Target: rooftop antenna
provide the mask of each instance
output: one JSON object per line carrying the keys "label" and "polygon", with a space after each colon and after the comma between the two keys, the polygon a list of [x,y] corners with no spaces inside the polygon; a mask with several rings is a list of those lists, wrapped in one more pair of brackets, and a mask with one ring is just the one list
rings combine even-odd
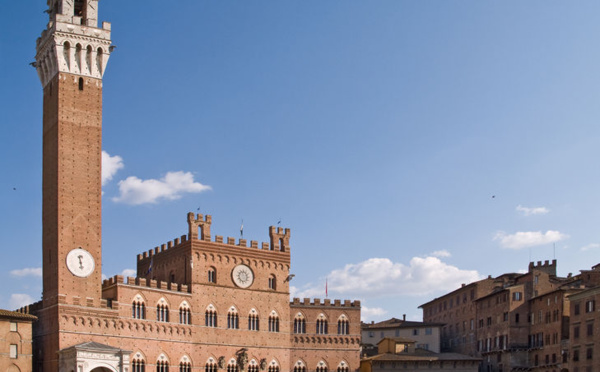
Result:
{"label": "rooftop antenna", "polygon": [[556,256],[555,243],[553,243],[553,259],[556,259]]}

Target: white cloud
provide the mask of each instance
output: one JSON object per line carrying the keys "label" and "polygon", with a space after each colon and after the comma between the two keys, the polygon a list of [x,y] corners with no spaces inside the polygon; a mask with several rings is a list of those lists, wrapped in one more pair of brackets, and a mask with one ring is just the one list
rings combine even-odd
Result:
{"label": "white cloud", "polygon": [[493,240],[499,240],[502,247],[512,249],[519,249],[554,243],[569,238],[569,236],[558,231],[549,230],[543,234],[541,231],[533,232],[518,232],[514,234],[507,234],[504,232],[497,232]]}
{"label": "white cloud", "polygon": [[525,216],[537,215],[541,215],[546,214],[550,212],[550,210],[545,207],[531,207],[533,208],[528,207],[524,207],[520,205],[516,206],[516,210]]}
{"label": "white cloud", "polygon": [[446,250],[439,250],[437,251],[433,251],[435,252],[431,253],[432,256],[437,257],[443,258],[446,257],[451,257],[451,253]]}
{"label": "white cloud", "polygon": [[387,313],[387,311],[381,308],[373,308],[362,306],[361,307],[361,321],[365,322],[373,320]]}
{"label": "white cloud", "polygon": [[23,269],[19,269],[10,271],[10,275],[16,277],[28,277],[26,276],[42,277],[42,268],[25,268]]}
{"label": "white cloud", "polygon": [[9,306],[10,304],[11,309],[18,309],[27,305],[29,305],[35,302],[33,298],[29,295],[25,294],[12,294],[9,301]]}
{"label": "white cloud", "polygon": [[136,277],[137,273],[137,270],[131,269],[126,269],[122,271],[121,275],[124,277]]}
{"label": "white cloud", "polygon": [[600,244],[596,243],[592,243],[585,246],[580,249],[582,251],[587,251],[592,249],[596,249],[600,248]]}
{"label": "white cloud", "polygon": [[199,193],[211,189],[211,187],[194,181],[193,173],[188,172],[178,171],[176,172],[169,172],[162,178],[158,180],[154,179],[142,180],[134,176],[129,177],[119,182],[120,196],[113,198],[113,201],[134,205],[153,203],[157,203],[160,199],[173,200],[181,198],[183,193]]}
{"label": "white cloud", "polygon": [[[436,291],[447,291],[456,289],[463,283],[469,283],[481,279],[477,271],[471,270],[462,270],[454,266],[442,262],[438,257],[413,257],[408,266],[401,263],[395,263],[387,258],[372,258],[356,264],[349,264],[341,269],[334,270],[327,275],[329,297],[340,295],[347,295],[352,298],[382,298],[401,295],[408,296],[419,296],[428,295]],[[322,283],[310,283],[300,289],[296,288],[292,292],[294,297],[323,297],[325,287],[323,278]]]}
{"label": "white cloud", "polygon": [[102,167],[101,178],[103,186],[111,180],[118,171],[124,167],[123,160],[120,156],[110,156],[106,151],[102,151]]}

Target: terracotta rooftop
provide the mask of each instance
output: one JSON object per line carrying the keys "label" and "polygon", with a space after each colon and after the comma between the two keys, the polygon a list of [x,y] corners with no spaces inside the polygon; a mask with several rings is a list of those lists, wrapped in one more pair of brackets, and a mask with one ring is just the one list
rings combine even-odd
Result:
{"label": "terracotta rooftop", "polygon": [[36,321],[38,317],[28,314],[26,314],[18,312],[1,309],[0,310],[0,318],[5,318],[18,320],[31,321]]}

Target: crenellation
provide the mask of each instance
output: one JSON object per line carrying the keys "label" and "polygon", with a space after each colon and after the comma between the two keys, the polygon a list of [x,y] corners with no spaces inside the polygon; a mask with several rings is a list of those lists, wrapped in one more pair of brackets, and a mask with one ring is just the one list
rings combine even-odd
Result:
{"label": "crenellation", "polygon": [[[196,240],[211,241],[211,236],[210,229],[212,222],[212,216],[208,215],[204,216],[202,214],[198,214],[194,217],[194,213],[190,212],[188,214],[188,229],[189,227],[188,235],[190,240]],[[198,233],[200,230],[200,234]]]}
{"label": "crenellation", "polygon": [[218,243],[223,243],[223,236],[217,236],[219,235],[215,236],[215,242]]}
{"label": "crenellation", "polygon": [[227,237],[227,244],[230,245],[235,245],[235,238],[231,237]]}
{"label": "crenellation", "polygon": [[250,245],[251,248],[258,248],[258,243],[257,241],[251,240]]}
{"label": "crenellation", "polygon": [[121,284],[125,284],[131,286],[151,288],[170,291],[177,292],[189,293],[191,288],[188,285],[171,282],[156,280],[147,280],[146,278],[132,277],[127,277],[125,278],[119,275],[110,278],[103,281],[102,288],[105,289],[112,286]]}
{"label": "crenellation", "polygon": [[238,246],[243,247],[247,247],[247,240],[245,239],[240,238],[239,241]]}
{"label": "crenellation", "polygon": [[269,243],[267,242],[263,242],[262,245],[262,250],[269,250]]}
{"label": "crenellation", "polygon": [[326,307],[324,306],[333,307],[353,307],[360,308],[361,304],[360,300],[346,300],[334,299],[333,301],[330,299],[323,299],[315,298],[311,300],[310,298],[302,298],[304,299],[297,298],[293,298],[290,304],[297,306],[313,306]]}
{"label": "crenellation", "polygon": [[289,228],[285,228],[280,227],[271,226],[269,227],[270,245],[270,250],[275,250],[283,252],[290,252],[289,242],[291,234],[291,230]]}

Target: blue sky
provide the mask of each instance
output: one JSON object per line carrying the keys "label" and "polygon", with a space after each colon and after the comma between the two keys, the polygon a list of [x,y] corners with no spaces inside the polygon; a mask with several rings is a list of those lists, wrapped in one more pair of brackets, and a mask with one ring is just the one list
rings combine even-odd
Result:
{"label": "blue sky", "polygon": [[[114,50],[104,78],[104,150],[108,154],[103,199],[103,272],[109,277],[135,268],[135,255],[186,233],[186,212],[198,210],[213,215],[213,235],[238,236],[243,218],[245,239],[267,241],[269,226],[278,222],[292,229],[292,266],[294,294],[323,298],[327,277],[330,298],[362,299],[364,320],[378,320],[405,314],[411,319],[422,318],[417,306],[465,283],[489,275],[526,270],[528,262],[557,258],[559,275],[580,271],[600,262],[599,210],[600,108],[599,2],[595,1],[355,1],[155,1],[133,2],[102,0],[99,19],[112,22]],[[41,297],[41,206],[42,90],[34,69],[35,41],[46,24],[45,0],[24,0],[6,3],[0,15],[0,211],[0,233],[5,253],[0,265],[0,279],[9,284],[0,289],[0,307],[11,308]]]}

